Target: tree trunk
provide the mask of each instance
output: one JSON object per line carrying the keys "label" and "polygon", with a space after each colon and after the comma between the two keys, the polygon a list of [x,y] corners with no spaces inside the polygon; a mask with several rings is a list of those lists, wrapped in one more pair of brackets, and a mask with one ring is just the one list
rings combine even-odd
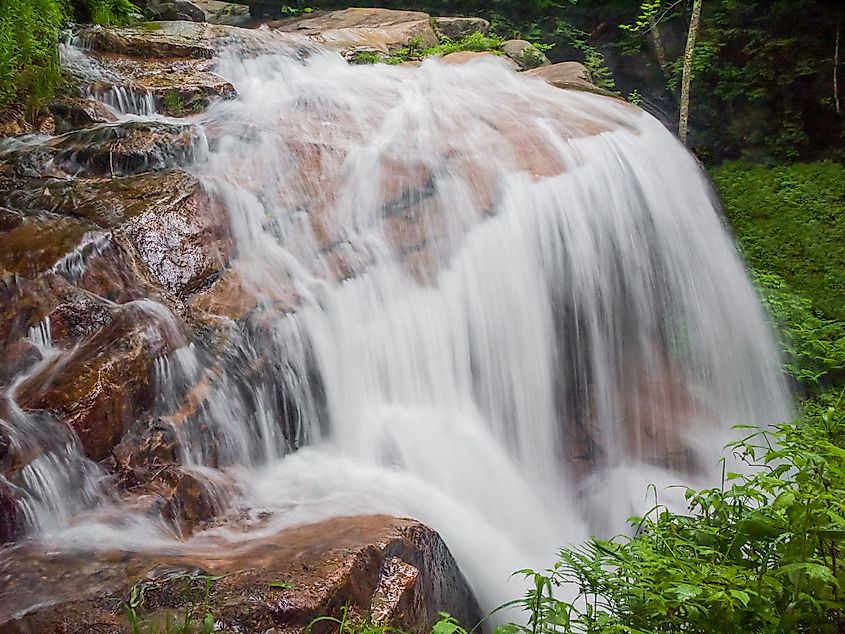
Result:
{"label": "tree trunk", "polygon": [[657,60],[664,76],[668,77],[669,74],[668,63],[658,24],[653,15],[650,19],[650,29],[654,49]]}
{"label": "tree trunk", "polygon": [[687,140],[689,109],[689,99],[693,53],[700,23],[700,17],[702,5],[702,0],[694,0],[685,50],[680,101],[679,132],[678,132],[681,142],[686,146]]}

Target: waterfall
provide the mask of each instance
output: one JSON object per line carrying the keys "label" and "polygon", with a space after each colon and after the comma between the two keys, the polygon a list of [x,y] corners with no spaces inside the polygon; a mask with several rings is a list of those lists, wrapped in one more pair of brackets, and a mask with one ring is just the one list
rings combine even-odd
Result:
{"label": "waterfall", "polygon": [[[420,67],[350,66],[334,53],[315,51],[303,59],[279,54],[223,56],[216,71],[236,86],[239,96],[194,117],[208,139],[208,148],[189,168],[229,213],[237,251],[231,270],[256,306],[245,319],[230,322],[229,346],[220,353],[194,341],[154,364],[159,409],[164,419],[201,385],[201,403],[190,420],[174,423],[182,464],[212,479],[222,471],[235,482],[225,501],[255,519],[254,536],[283,526],[338,515],[380,512],[417,517],[441,532],[482,603],[488,610],[521,592],[506,583],[514,569],[550,564],[558,547],[594,534],[623,532],[627,516],[646,507],[647,484],[710,483],[732,425],[777,422],[790,416],[790,405],[769,328],[722,219],[711,186],[693,158],[656,119],[617,99],[553,88],[539,79],[520,76],[492,58],[455,66],[428,59]],[[170,535],[101,528],[102,544],[158,549]],[[209,538],[247,539],[241,525],[199,533],[186,547],[201,549]],[[149,110],[114,97],[115,109],[142,117]],[[53,540],[91,541],[77,524]],[[50,344],[48,324],[31,335],[41,346]],[[83,264],[80,254],[61,265],[71,274]],[[85,247],[96,250],[102,237],[91,237]]]}

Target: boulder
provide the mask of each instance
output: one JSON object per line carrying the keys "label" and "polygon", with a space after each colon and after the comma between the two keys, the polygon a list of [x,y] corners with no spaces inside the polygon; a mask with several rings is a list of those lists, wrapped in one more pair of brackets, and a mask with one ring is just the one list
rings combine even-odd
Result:
{"label": "boulder", "polygon": [[192,160],[194,147],[199,139],[199,129],[191,124],[139,121],[126,121],[116,124],[106,124],[68,133],[50,140],[46,145],[54,152],[54,161],[63,171],[77,175],[98,175],[121,176],[173,168]]}
{"label": "boulder", "polygon": [[113,93],[122,89],[142,101],[147,95],[152,96],[156,111],[173,116],[182,116],[203,111],[215,100],[233,98],[237,92],[232,84],[210,70],[213,65],[210,59],[178,58],[139,58],[100,53],[90,56],[100,66],[105,76],[119,78],[109,81],[99,80],[92,85],[92,91],[101,98],[119,103],[120,99]]}
{"label": "boulder", "polygon": [[458,51],[444,56],[441,59],[442,62],[448,64],[464,64],[481,59],[491,59],[495,60],[499,63],[508,65],[512,70],[518,71],[519,67],[514,61],[507,57],[487,52],[463,51]]}
{"label": "boulder", "polygon": [[579,90],[618,98],[618,96],[594,85],[588,70],[584,65],[578,62],[571,61],[558,63],[528,70],[524,72],[525,75],[539,77],[555,87],[568,90]]}
{"label": "boulder", "polygon": [[432,20],[435,31],[442,37],[446,37],[454,41],[475,33],[486,34],[490,27],[490,23],[486,19],[475,17],[434,17]]}
{"label": "boulder", "polygon": [[250,14],[249,7],[239,4],[217,0],[193,0],[193,4],[197,7],[202,10],[205,16],[204,21],[214,24],[218,24],[243,27],[249,25],[252,20]]}
{"label": "boulder", "polygon": [[[238,550],[213,552],[203,557],[164,557],[156,561],[128,553],[109,564],[75,560],[72,555],[30,555],[21,553],[0,563],[0,577],[11,580],[0,598],[0,614],[8,618],[0,633],[27,632],[92,631],[117,634],[129,628],[123,604],[133,583],[144,590],[144,601],[135,611],[144,627],[164,629],[168,618],[189,613],[200,623],[207,612],[213,615],[216,630],[250,632],[301,631],[319,616],[340,616],[342,607],[348,606],[349,618],[412,632],[429,632],[441,612],[449,612],[469,630],[482,618],[477,603],[444,542],[435,531],[416,521],[383,516],[340,518],[288,529]],[[312,628],[316,634],[332,631],[332,624],[323,621]],[[29,613],[12,621],[8,615],[26,613],[26,606],[34,606]]]}
{"label": "boulder", "polygon": [[521,69],[526,70],[548,65],[551,63],[542,51],[528,41],[522,40],[508,40],[504,44],[502,49],[504,53],[518,64]]}
{"label": "boulder", "polygon": [[86,27],[81,30],[79,36],[86,46],[97,52],[115,53],[130,57],[145,58],[210,58],[217,52],[214,44],[215,32],[208,24],[188,21],[170,21],[161,23],[155,23],[149,27],[104,28],[97,26]]}
{"label": "boulder", "polygon": [[347,54],[352,54],[357,51],[364,50],[387,54],[399,48],[414,45],[421,48],[437,45],[438,40],[427,14],[420,12],[370,8],[350,8],[345,10],[329,12],[315,17],[309,17],[282,24],[277,30],[284,33],[294,33],[309,40]]}
{"label": "boulder", "polygon": [[[0,202],[35,218],[11,230],[17,248],[3,251],[0,265],[14,272],[33,274],[54,266],[60,274],[71,277],[73,282],[109,297],[118,297],[123,283],[129,288],[152,290],[150,283],[166,295],[187,296],[204,286],[227,263],[233,247],[226,210],[208,196],[194,177],[178,169],[112,179],[80,178],[69,180],[36,180],[19,184],[16,190],[12,181],[7,189],[0,178]],[[85,235],[92,229],[110,230],[123,256],[119,258],[102,243],[98,249]],[[99,272],[85,275],[92,261],[100,268]],[[106,265],[118,268],[110,271],[101,270]],[[110,276],[113,284],[104,284]],[[76,244],[82,251],[73,251]]]}
{"label": "boulder", "polygon": [[214,57],[224,47],[235,46],[249,53],[256,54],[268,50],[275,50],[296,45],[299,39],[287,37],[266,29],[247,29],[221,24],[176,20],[140,24],[132,27],[106,28],[97,26],[85,27],[79,33],[80,40],[90,49],[97,53],[108,53],[145,60],[156,59],[184,60],[189,59],[206,59]]}

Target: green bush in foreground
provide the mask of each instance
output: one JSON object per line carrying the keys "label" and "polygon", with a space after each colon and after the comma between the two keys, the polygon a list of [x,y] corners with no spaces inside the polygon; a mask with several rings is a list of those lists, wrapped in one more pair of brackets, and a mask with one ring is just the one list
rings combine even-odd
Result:
{"label": "green bush in foreground", "polygon": [[[561,551],[558,563],[547,572],[523,571],[535,583],[526,597],[518,602],[528,613],[527,625],[511,625],[499,630],[504,634],[526,633],[767,632],[841,632],[845,626],[845,603],[842,595],[844,578],[841,549],[845,533],[845,451],[841,448],[845,431],[845,411],[841,407],[841,396],[818,403],[809,422],[780,425],[768,431],[748,428],[750,435],[730,446],[734,454],[755,468],[748,474],[726,472],[721,486],[701,491],[686,490],[689,512],[680,514],[658,505],[642,518],[633,518],[636,536],[593,541]],[[570,603],[553,598],[552,590],[565,585],[574,586],[579,597]]]}

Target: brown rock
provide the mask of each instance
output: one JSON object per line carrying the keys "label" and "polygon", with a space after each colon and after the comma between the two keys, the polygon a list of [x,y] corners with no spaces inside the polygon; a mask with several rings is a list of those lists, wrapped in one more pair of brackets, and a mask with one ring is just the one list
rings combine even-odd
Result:
{"label": "brown rock", "polygon": [[26,411],[45,410],[74,429],[87,455],[94,460],[102,460],[108,455],[134,420],[150,409],[153,399],[150,377],[153,360],[182,343],[168,324],[162,323],[158,315],[143,304],[129,304],[114,313],[111,322],[77,347],[22,383],[16,394],[17,403]]}
{"label": "brown rock", "polygon": [[0,238],[3,246],[0,250],[0,266],[10,272],[23,276],[32,276],[53,266],[79,243],[85,233],[95,228],[90,222],[77,218],[59,217],[47,214],[37,217],[21,217],[21,222],[6,232],[0,227]]}
{"label": "brown rock", "polygon": [[81,171],[88,175],[101,175],[120,176],[172,168],[192,158],[194,146],[199,137],[198,129],[193,125],[159,122],[130,121],[112,125],[104,125],[68,133],[50,140],[47,146],[53,150],[56,163],[66,172],[77,174]]}
{"label": "brown rock", "polygon": [[181,116],[205,110],[215,99],[231,99],[236,95],[235,86],[210,70],[213,66],[211,60],[203,58],[137,58],[111,54],[92,54],[92,58],[111,76],[121,77],[120,83],[99,82],[93,87],[96,94],[103,96],[116,86],[141,95],[149,93],[154,97],[156,111],[173,116]]}
{"label": "brown rock", "polygon": [[[79,178],[68,180],[32,180],[16,187],[13,179],[5,190],[0,179],[0,204],[7,204],[24,213],[34,215],[34,219],[13,229],[15,248],[0,253],[0,266],[14,272],[35,273],[55,265],[82,240],[87,231],[94,229],[112,230],[114,245],[109,249],[83,246],[76,262],[83,270],[70,276],[65,265],[58,271],[84,287],[108,297],[138,298],[141,288],[150,293],[153,283],[168,294],[187,295],[199,289],[226,264],[233,248],[226,211],[205,193],[197,180],[185,172],[176,170],[113,179]],[[85,276],[87,262],[95,260],[100,269]],[[123,281],[130,285],[121,290]]]}
{"label": "brown rock", "polygon": [[84,28],[79,35],[83,42],[95,51],[115,53],[139,58],[167,58],[171,57],[192,58],[210,58],[215,54],[214,31],[208,24],[188,21],[172,21],[152,24],[148,27],[106,28],[96,26]]}
{"label": "brown rock", "polygon": [[525,71],[525,75],[540,77],[550,84],[561,89],[578,90],[619,98],[618,96],[594,85],[587,69],[584,65],[578,62],[563,62],[532,69]]}
{"label": "brown rock", "polygon": [[513,70],[519,70],[519,66],[514,61],[507,57],[493,54],[488,52],[462,51],[458,51],[444,56],[441,59],[442,62],[448,64],[463,64],[475,61],[481,59],[494,59],[500,63],[507,64]]}
{"label": "brown rock", "polygon": [[502,49],[505,54],[512,59],[523,69],[530,69],[549,65],[550,62],[543,52],[528,41],[522,40],[509,40],[504,43]]}
{"label": "brown rock", "polygon": [[358,50],[376,51],[387,54],[396,49],[414,44],[424,48],[436,45],[438,41],[427,14],[413,11],[402,11],[374,8],[351,8],[285,23],[277,30],[288,33],[296,33],[312,41],[345,53],[352,53]]}
{"label": "brown rock", "polygon": [[[450,613],[469,629],[481,620],[478,606],[450,553],[436,532],[414,520],[375,516],[336,519],[288,529],[239,551],[213,553],[204,558],[182,557],[154,561],[128,555],[110,565],[100,563],[100,574],[92,563],[82,566],[62,555],[44,556],[33,561],[20,555],[0,569],[16,581],[0,599],[0,615],[8,615],[26,605],[35,605],[44,594],[58,602],[0,627],[0,633],[66,631],[125,632],[126,623],[121,604],[130,583],[140,580],[145,584],[145,607],[138,611],[145,624],[163,623],[168,613],[194,605],[201,618],[209,610],[222,630],[243,632],[302,631],[317,615],[339,616],[341,608],[348,604],[352,618],[371,618],[374,622],[412,632],[428,632],[442,610]],[[201,605],[206,582],[197,573],[220,577],[210,584],[208,606]],[[100,598],[85,599],[81,595],[94,578]],[[45,583],[26,585],[25,579],[32,569],[45,577]],[[318,634],[332,630],[330,623],[320,623],[312,629]],[[104,583],[110,583],[110,590],[102,590]]]}

